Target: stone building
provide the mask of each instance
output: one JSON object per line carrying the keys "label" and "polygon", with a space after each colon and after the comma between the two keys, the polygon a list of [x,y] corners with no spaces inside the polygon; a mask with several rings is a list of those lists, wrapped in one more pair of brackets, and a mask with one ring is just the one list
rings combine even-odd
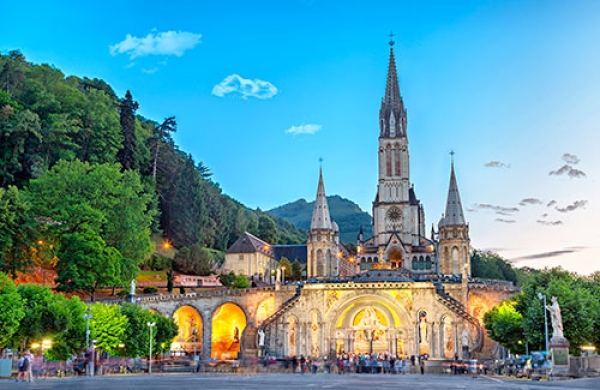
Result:
{"label": "stone building", "polygon": [[[517,291],[512,283],[477,279],[471,276],[469,226],[464,217],[454,166],[452,161],[445,215],[426,237],[425,211],[410,180],[407,122],[407,113],[400,93],[392,40],[390,47],[388,72],[384,96],[379,113],[378,182],[373,207],[373,231],[371,237],[359,234],[354,263],[350,254],[340,251],[338,226],[330,218],[321,169],[307,248],[307,280],[302,283],[242,291],[228,290],[139,298],[139,303],[176,319],[182,328],[177,340],[179,348],[190,349],[190,335],[201,334],[195,345],[204,358],[230,358],[234,356],[256,356],[262,353],[272,356],[302,355],[319,357],[344,351],[386,353],[408,356],[426,355],[431,359],[450,359],[457,355],[463,358],[489,358],[495,356],[497,345],[486,336],[482,317],[491,308]],[[244,261],[246,274],[263,274],[271,256],[269,245],[246,233],[244,245],[251,244],[254,252],[264,251],[264,263],[258,258],[249,258],[256,266]],[[245,258],[231,247],[225,264],[232,269]]]}

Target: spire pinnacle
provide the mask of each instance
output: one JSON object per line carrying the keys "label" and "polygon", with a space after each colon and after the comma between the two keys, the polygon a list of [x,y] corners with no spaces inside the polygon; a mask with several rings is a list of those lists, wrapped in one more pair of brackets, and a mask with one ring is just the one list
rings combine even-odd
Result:
{"label": "spire pinnacle", "polygon": [[393,47],[395,43],[395,42],[393,38],[395,35],[391,30],[389,35],[390,39],[389,43],[390,47]]}
{"label": "spire pinnacle", "polygon": [[451,163],[451,172],[445,216],[442,219],[440,225],[464,225],[466,224],[456,178],[454,166],[454,151],[449,152],[452,160]]}
{"label": "spire pinnacle", "polygon": [[319,173],[319,179],[316,197],[313,210],[311,225],[311,229],[332,229],[332,225],[329,211],[328,204],[325,192],[324,184],[322,172],[322,166],[320,166]]}
{"label": "spire pinnacle", "polygon": [[390,51],[385,93],[380,110],[380,136],[387,138],[397,138],[406,136],[406,126],[407,124],[406,113],[400,91],[393,45],[395,44],[394,38],[395,34],[390,31],[389,38]]}

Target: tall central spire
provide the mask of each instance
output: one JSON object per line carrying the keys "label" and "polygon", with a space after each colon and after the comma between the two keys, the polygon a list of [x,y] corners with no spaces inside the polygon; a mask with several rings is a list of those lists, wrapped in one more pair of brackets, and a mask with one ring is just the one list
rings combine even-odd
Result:
{"label": "tall central spire", "polygon": [[390,48],[390,52],[385,93],[380,110],[380,137],[389,138],[406,137],[406,125],[407,123],[406,112],[400,92],[393,46],[394,46],[393,34],[391,32],[389,42]]}

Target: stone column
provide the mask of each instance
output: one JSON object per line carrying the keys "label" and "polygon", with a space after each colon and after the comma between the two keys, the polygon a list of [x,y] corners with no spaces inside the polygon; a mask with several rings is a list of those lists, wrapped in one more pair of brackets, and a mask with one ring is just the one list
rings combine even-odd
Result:
{"label": "stone column", "polygon": [[212,312],[209,310],[204,310],[203,313],[202,339],[202,353],[201,355],[203,360],[206,361],[210,360],[211,356],[212,342]]}

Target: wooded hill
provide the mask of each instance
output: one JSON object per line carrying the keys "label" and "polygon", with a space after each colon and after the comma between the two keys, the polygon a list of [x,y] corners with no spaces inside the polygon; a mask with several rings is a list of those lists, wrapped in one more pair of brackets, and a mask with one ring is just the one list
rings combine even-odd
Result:
{"label": "wooded hill", "polygon": [[[118,238],[110,239],[111,231],[136,230],[143,232],[144,249],[135,252],[135,261],[139,263],[150,253],[150,234],[158,232],[178,249],[194,245],[225,251],[245,230],[273,244],[293,244],[306,242],[306,234],[287,221],[247,207],[223,193],[208,167],[180,148],[171,136],[177,129],[176,117],[170,117],[159,121],[135,114],[140,105],[129,91],[121,99],[108,83],[100,79],[65,75],[61,70],[47,64],[33,65],[18,51],[12,51],[5,55],[0,53],[0,189],[0,199],[8,197],[9,189],[14,187],[12,202],[24,202],[23,208],[32,211],[35,228],[43,230],[49,227],[66,226],[56,215],[64,211],[57,205],[44,204],[42,184],[69,182],[63,175],[81,174],[71,187],[59,186],[65,193],[62,199],[67,199],[79,191],[82,208],[89,206],[90,211],[79,225],[70,227],[70,231],[63,230],[60,234],[77,232],[82,233],[82,225],[92,229],[109,245],[114,246]],[[127,225],[112,224],[110,218],[118,219],[131,210],[121,209],[121,215],[110,215],[111,197],[118,198],[105,189],[97,190],[91,181],[86,188],[77,184],[87,175],[92,175],[99,185],[108,174],[120,186],[123,179],[128,181],[136,195],[128,199],[142,198],[139,207],[150,221],[149,226],[137,226],[133,220]],[[21,267],[8,264],[18,251],[13,246],[17,244],[8,227],[0,222],[0,270]],[[105,200],[104,209],[97,207],[99,197]],[[60,237],[53,237],[57,247],[60,242]],[[74,217],[62,214],[61,219]]]}
{"label": "wooded hill", "polygon": [[[350,200],[349,200],[336,195],[327,197],[328,204],[332,220],[336,222],[340,229],[340,239],[342,243],[349,244],[356,244],[358,234],[361,227],[362,226],[366,239],[372,235],[372,217],[367,213],[361,210],[359,206]],[[307,232],[310,227],[314,205],[314,201],[308,203],[304,198],[272,209],[266,212],[272,215],[283,218],[291,222],[297,227]]]}

